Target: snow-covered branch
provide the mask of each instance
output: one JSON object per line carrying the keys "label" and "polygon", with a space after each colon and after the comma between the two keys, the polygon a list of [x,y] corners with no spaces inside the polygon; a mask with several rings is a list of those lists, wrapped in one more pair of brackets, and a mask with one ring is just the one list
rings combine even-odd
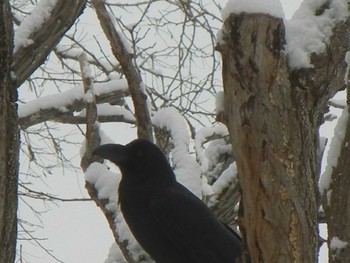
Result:
{"label": "snow-covered branch", "polygon": [[152,129],[152,125],[150,117],[150,112],[147,99],[147,96],[145,92],[145,86],[142,80],[139,72],[133,60],[133,54],[129,52],[132,50],[128,45],[124,39],[118,32],[115,27],[115,22],[108,12],[103,0],[93,0],[92,3],[95,9],[102,28],[111,45],[113,54],[116,57],[120,64],[128,82],[130,93],[133,101],[137,123],[137,127],[138,137],[153,141]]}
{"label": "snow-covered branch", "polygon": [[[84,122],[86,115],[74,116],[73,113],[82,111],[85,107],[87,98],[84,94],[82,85],[79,85],[69,90],[58,94],[52,95],[44,96],[24,104],[19,104],[18,113],[20,126],[24,129],[36,124],[49,120],[54,121],[76,124]],[[105,83],[94,83],[95,87],[96,103],[112,103],[114,104],[119,101],[123,101],[123,98],[129,95],[126,80],[112,80]],[[114,106],[115,110],[114,115],[110,110],[107,112],[99,112],[101,115],[100,122],[112,120],[124,121],[128,123],[135,123],[133,118],[127,110],[120,106]]]}
{"label": "snow-covered branch", "polygon": [[44,62],[48,55],[57,44],[66,32],[73,24],[86,6],[86,0],[69,1],[61,0],[42,0],[35,8],[22,22],[15,33],[15,48],[13,68],[16,86],[18,87]]}

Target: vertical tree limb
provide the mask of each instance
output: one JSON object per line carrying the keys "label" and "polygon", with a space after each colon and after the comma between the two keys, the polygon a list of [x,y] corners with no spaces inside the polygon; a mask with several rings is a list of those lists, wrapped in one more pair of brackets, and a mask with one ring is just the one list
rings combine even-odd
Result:
{"label": "vertical tree limb", "polygon": [[[350,178],[349,174],[350,168],[350,149],[349,145],[350,139],[350,123],[349,112],[346,112],[347,117],[346,122],[341,125],[346,131],[335,131],[336,134],[340,133],[344,133],[344,137],[338,146],[340,149],[340,153],[337,162],[337,166],[332,168],[331,180],[329,188],[323,194],[322,203],[328,224],[328,242],[329,252],[328,250],[329,263],[346,263],[350,261],[350,227],[349,223],[350,213]],[[347,94],[349,103],[350,92],[349,90],[350,86],[348,85],[348,90]],[[349,107],[347,107],[343,110],[349,111]],[[343,138],[335,138],[340,140]]]}
{"label": "vertical tree limb", "polygon": [[[99,128],[97,125],[97,121],[98,119],[96,101],[94,91],[93,83],[90,70],[89,65],[86,54],[82,53],[79,57],[80,66],[82,74],[83,80],[83,85],[85,94],[86,106],[86,122],[85,145],[85,152],[80,163],[84,173],[91,163],[97,161],[102,163],[103,160],[92,155],[92,151],[98,146],[100,145],[100,141]],[[115,239],[115,240],[123,254],[126,259],[131,263],[136,263],[131,256],[130,252],[127,248],[127,244],[120,241],[119,233],[117,231],[115,226],[116,214],[108,210],[105,206],[109,203],[109,199],[103,199],[99,198],[97,189],[95,187],[92,183],[86,182],[85,188],[86,188],[89,194],[92,199],[101,210],[105,216]]]}
{"label": "vertical tree limb", "polygon": [[114,22],[111,18],[107,10],[103,0],[93,0],[92,3],[95,9],[102,28],[110,43],[114,56],[116,57],[120,64],[128,82],[130,92],[135,110],[135,114],[137,122],[137,130],[138,138],[141,138],[153,141],[152,123],[151,122],[150,114],[147,102],[147,97],[139,71],[133,62],[133,55],[129,53],[121,37],[114,27]]}
{"label": "vertical tree limb", "polygon": [[18,164],[19,153],[19,135],[17,117],[17,93],[11,78],[11,70],[13,46],[13,31],[12,18],[9,1],[4,0],[0,0],[0,92],[0,181],[0,262],[12,263],[15,259],[17,230],[17,208],[18,202],[17,195],[19,162]]}

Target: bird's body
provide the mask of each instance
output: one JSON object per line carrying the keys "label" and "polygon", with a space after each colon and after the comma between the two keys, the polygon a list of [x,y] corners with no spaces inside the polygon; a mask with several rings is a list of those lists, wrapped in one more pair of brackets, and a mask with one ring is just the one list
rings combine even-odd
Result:
{"label": "bird's body", "polygon": [[123,215],[131,231],[140,244],[153,258],[158,263],[234,263],[236,258],[240,255],[241,246],[239,238],[231,232],[219,221],[205,204],[186,188],[177,182],[174,174],[166,159],[156,145],[144,140],[136,140],[124,146],[111,144],[98,147],[94,153],[113,162],[118,165],[122,173],[122,179],[119,186],[119,201]]}

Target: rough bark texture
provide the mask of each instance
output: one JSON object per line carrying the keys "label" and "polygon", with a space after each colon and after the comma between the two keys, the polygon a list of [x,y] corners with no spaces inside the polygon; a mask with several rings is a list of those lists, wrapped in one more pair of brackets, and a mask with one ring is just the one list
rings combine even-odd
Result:
{"label": "rough bark texture", "polygon": [[338,161],[338,167],[333,171],[332,178],[332,183],[329,203],[328,204],[325,209],[328,222],[332,222],[328,225],[329,243],[335,237],[344,242],[348,242],[348,245],[342,249],[333,250],[329,249],[329,263],[346,263],[350,262],[350,226],[349,222],[350,214],[350,178],[349,174],[350,168],[350,147],[348,147],[350,135],[350,123],[348,120],[346,131],[345,140],[344,140],[340,157]]}
{"label": "rough bark texture", "polygon": [[[318,130],[329,97],[344,87],[344,75],[346,67],[344,60],[347,43],[329,47],[325,54],[313,55],[311,60],[315,68],[290,71],[283,49],[285,42],[283,20],[266,15],[240,13],[242,14],[231,14],[224,24],[224,43],[217,45],[223,59],[223,77],[225,97],[225,119],[229,130],[237,165],[242,192],[242,198],[240,210],[240,228],[244,236],[245,250],[242,256],[242,262],[317,262],[318,242],[317,213],[319,203],[317,185],[319,174],[319,150]],[[330,43],[347,39],[338,33],[336,27]]]}
{"label": "rough bark texture", "polygon": [[[331,241],[335,238],[348,243],[348,245],[342,248],[336,249],[329,249],[329,263],[346,263],[350,262],[350,226],[349,222],[350,216],[350,178],[349,174],[350,168],[350,149],[349,145],[350,141],[350,117],[347,121],[344,140],[342,143],[340,154],[337,167],[334,167],[332,175],[332,182],[327,194],[323,198],[323,206],[325,209],[327,222],[329,222],[328,227],[328,245],[331,245]],[[348,88],[348,104],[350,95],[349,86]],[[349,110],[349,107],[344,110]]]}
{"label": "rough bark texture", "polygon": [[33,32],[29,37],[33,42],[31,45],[20,47],[14,55],[13,64],[13,70],[16,77],[16,87],[20,86],[45,60],[48,55],[57,44],[63,36],[70,28],[73,25],[77,18],[82,12],[86,4],[87,0],[77,0],[73,1],[59,0],[51,14],[50,19],[44,23],[42,27]]}
{"label": "rough bark texture", "polygon": [[19,134],[17,124],[16,91],[13,87],[13,83],[11,79],[12,47],[13,40],[12,17],[9,2],[0,0],[0,91],[0,180],[0,262],[11,263],[15,261],[15,256],[17,229],[17,203],[18,165]]}

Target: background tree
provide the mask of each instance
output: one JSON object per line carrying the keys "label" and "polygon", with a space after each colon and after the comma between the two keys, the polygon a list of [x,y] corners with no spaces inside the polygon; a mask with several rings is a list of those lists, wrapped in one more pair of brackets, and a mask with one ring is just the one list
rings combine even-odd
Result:
{"label": "background tree", "polygon": [[[152,140],[153,136],[169,158],[180,181],[202,198],[225,223],[236,229],[237,205],[241,196],[239,225],[246,247],[242,261],[263,262],[316,262],[319,242],[318,223],[327,221],[329,229],[330,262],[347,262],[349,231],[344,231],[348,217],[341,214],[342,208],[347,207],[346,178],[347,143],[344,139],[346,125],[339,127],[343,136],[334,136],[339,142],[334,148],[342,149],[340,162],[328,162],[334,166],[331,184],[322,184],[321,196],[317,193],[322,152],[319,146],[318,130],[327,111],[327,103],[336,92],[345,88],[344,77],[347,73],[346,57],[348,33],[346,14],[329,26],[331,35],[320,41],[327,47],[321,52],[310,54],[310,67],[293,67],[286,40],[283,20],[263,14],[239,14],[227,15],[217,48],[223,55],[224,93],[220,93],[219,60],[214,50],[216,43],[216,33],[222,26],[220,15],[221,6],[215,1],[106,1],[98,0],[69,2],[56,0],[35,2],[10,0],[15,24],[14,50],[12,67],[14,83],[19,92],[19,123],[21,130],[21,173],[19,185],[20,201],[29,206],[35,215],[40,214],[30,200],[39,198],[43,200],[84,201],[89,199],[66,199],[38,191],[23,179],[27,176],[43,180],[58,164],[67,170],[78,171],[75,156],[84,137],[81,166],[86,175],[86,187],[91,198],[102,209],[118,246],[113,246],[106,262],[147,262],[151,261],[127,231],[118,207],[115,193],[119,176],[109,172],[105,165],[99,164],[91,156],[91,151],[96,145],[109,141],[103,130],[103,123],[125,123],[136,126],[138,137]],[[329,15],[337,14],[334,8],[340,3],[346,5],[348,1],[307,1],[300,8],[294,21],[300,22],[306,17],[325,19]],[[90,16],[95,12],[102,28],[96,33],[83,30],[80,15],[84,8]],[[19,224],[19,237],[43,245],[32,232],[31,223],[20,217]],[[320,220],[320,199],[327,215]],[[25,260],[24,253],[18,251],[19,262]],[[212,110],[215,96],[217,101],[216,113]],[[223,124],[213,123],[215,118],[227,125],[228,131]],[[122,129],[120,125],[115,125],[114,130]],[[242,189],[240,193],[237,173]],[[345,114],[342,123],[348,121]],[[70,124],[67,129],[61,123]]]}
{"label": "background tree", "polygon": [[18,138],[19,132],[17,126],[17,109],[16,105],[17,97],[16,91],[13,86],[11,75],[12,52],[13,30],[11,23],[11,15],[9,3],[6,1],[0,1],[0,8],[1,12],[0,23],[0,32],[1,36],[0,43],[0,122],[7,125],[1,125],[0,132],[0,185],[0,262],[13,262],[15,257],[17,226],[17,219],[16,215],[17,209],[17,201],[18,163],[18,156],[19,142]]}

